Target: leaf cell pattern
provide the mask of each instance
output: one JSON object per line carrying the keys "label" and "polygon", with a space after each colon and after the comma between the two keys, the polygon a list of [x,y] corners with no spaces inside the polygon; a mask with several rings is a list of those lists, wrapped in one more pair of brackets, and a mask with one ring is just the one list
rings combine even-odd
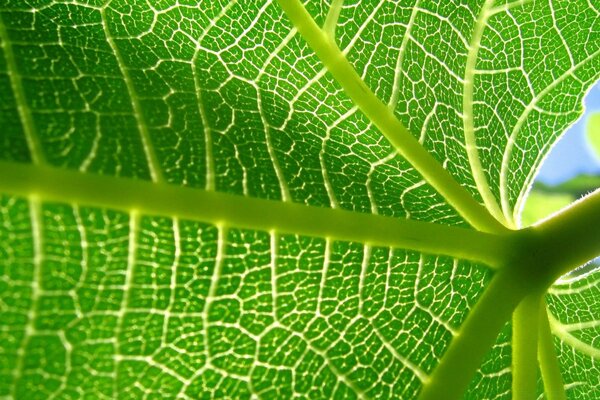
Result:
{"label": "leaf cell pattern", "polygon": [[[0,197],[0,357],[0,396],[11,398],[414,398],[428,379],[494,273],[483,264],[454,257],[319,237],[249,229],[170,216],[157,216],[7,194]],[[119,178],[124,177],[240,195],[469,228],[468,223],[386,139],[348,97],[274,1],[249,2],[228,1],[0,0],[0,160],[45,165]],[[600,75],[600,10],[588,1],[344,2],[310,1],[304,6],[317,23],[323,26],[336,8],[335,42],[370,89],[472,196],[514,226],[532,176],[554,140],[581,114],[582,95]],[[590,399],[600,393],[596,273],[554,286],[548,297],[552,327],[569,399]],[[469,388],[465,398],[510,399],[510,326],[506,325]]]}

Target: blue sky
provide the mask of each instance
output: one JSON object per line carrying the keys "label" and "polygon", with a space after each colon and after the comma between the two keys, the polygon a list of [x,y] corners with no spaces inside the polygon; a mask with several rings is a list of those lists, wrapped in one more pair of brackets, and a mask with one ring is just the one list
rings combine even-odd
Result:
{"label": "blue sky", "polygon": [[600,81],[591,88],[584,101],[585,105],[585,112],[582,118],[570,128],[552,149],[550,153],[544,162],[536,180],[552,185],[560,183],[572,177],[581,173],[596,174],[600,174],[600,160],[591,151],[587,146],[584,132],[588,114],[595,111],[600,111]]}

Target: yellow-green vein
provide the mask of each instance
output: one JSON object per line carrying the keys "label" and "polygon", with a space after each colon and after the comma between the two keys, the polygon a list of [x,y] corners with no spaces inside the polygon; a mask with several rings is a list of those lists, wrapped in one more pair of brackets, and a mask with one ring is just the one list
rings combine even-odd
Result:
{"label": "yellow-green vein", "polygon": [[482,7],[475,24],[472,35],[467,56],[463,84],[463,109],[462,116],[466,150],[472,174],[479,192],[489,212],[497,219],[506,223],[510,223],[512,228],[514,224],[503,215],[499,205],[494,195],[491,191],[480,160],[475,134],[474,113],[473,107],[474,99],[474,94],[475,74],[477,59],[483,35],[489,16],[489,11],[494,4],[494,0],[486,0]]}
{"label": "yellow-green vein", "polygon": [[366,85],[332,39],[317,25],[299,0],[279,0],[280,4],[294,25],[326,67],[353,101],[370,120],[385,136],[401,155],[406,158],[423,177],[446,198],[449,203],[471,224],[479,230],[491,232],[505,232],[507,229],[470,195],[412,135],[395,116],[388,106],[378,99]]}
{"label": "yellow-green vein", "polygon": [[261,199],[132,179],[104,176],[55,168],[0,161],[0,192],[26,197],[36,195],[45,200],[102,207],[129,212],[135,210],[147,215],[160,215],[202,221],[218,225],[224,224],[236,227],[331,238],[337,240],[354,241],[373,245],[399,247],[437,254],[445,254],[460,258],[482,261],[493,267],[503,265],[506,257],[512,257],[512,235],[489,234],[468,229],[343,210],[309,206],[295,203]]}

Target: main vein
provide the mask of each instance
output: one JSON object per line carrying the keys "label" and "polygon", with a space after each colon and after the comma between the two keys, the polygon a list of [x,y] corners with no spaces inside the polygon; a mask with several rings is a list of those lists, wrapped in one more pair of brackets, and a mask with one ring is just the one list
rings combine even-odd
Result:
{"label": "main vein", "polygon": [[417,400],[436,400],[440,399],[455,400],[462,398],[485,355],[493,345],[500,331],[519,303],[531,290],[520,271],[518,266],[508,265],[496,274],[462,324],[459,331],[447,348],[444,354],[428,380],[424,384]]}
{"label": "main vein", "polygon": [[492,267],[499,267],[511,253],[512,235],[491,234],[468,229],[343,210],[309,206],[295,203],[260,199],[178,186],[168,184],[83,173],[43,165],[35,166],[12,162],[0,161],[0,192],[22,196],[36,195],[43,200],[89,205],[131,212],[136,210],[147,215],[161,215],[203,221],[218,225],[224,224],[235,227],[330,238],[335,240],[354,241],[377,246],[390,246],[484,262]]}
{"label": "main vein", "polygon": [[393,113],[367,86],[348,61],[330,36],[317,25],[299,0],[279,0],[280,5],[309,45],[352,100],[370,120],[384,135],[402,156],[410,162],[434,188],[440,192],[446,199],[471,225],[480,230],[491,232],[503,232],[507,229],[469,194],[413,136],[396,117]]}
{"label": "main vein", "polygon": [[540,308],[542,301],[542,293],[535,292],[528,295],[522,300],[513,313],[512,322],[512,388],[513,400],[532,400],[536,398],[538,365],[537,360],[538,337]]}

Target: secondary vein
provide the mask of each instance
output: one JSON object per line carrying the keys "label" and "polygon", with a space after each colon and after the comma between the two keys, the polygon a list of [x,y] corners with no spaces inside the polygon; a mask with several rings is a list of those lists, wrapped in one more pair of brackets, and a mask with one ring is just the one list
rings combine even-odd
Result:
{"label": "secondary vein", "polygon": [[153,181],[160,182],[164,180],[161,168],[156,155],[154,149],[150,136],[148,125],[143,114],[142,108],[134,84],[127,67],[115,41],[109,29],[106,14],[106,6],[100,9],[100,13],[102,20],[102,26],[104,30],[107,42],[111,48],[115,57],[120,70],[129,95],[134,117],[139,131],[142,144],[148,165],[150,175]]}
{"label": "secondary vein", "polygon": [[507,228],[498,221],[461,186],[403,125],[392,112],[367,86],[333,40],[315,22],[299,0],[279,0],[279,3],[299,32],[354,103],[384,135],[401,155],[410,162],[413,166],[471,225],[480,230],[490,232],[506,232]]}
{"label": "secondary vein", "polygon": [[560,369],[550,325],[550,313],[545,303],[540,311],[540,322],[538,348],[538,357],[545,393],[548,400],[566,400],[565,388]]}
{"label": "secondary vein", "polygon": [[36,131],[30,108],[27,104],[25,92],[15,58],[11,42],[9,39],[4,22],[0,14],[0,43],[4,51],[7,71],[20,119],[23,125],[23,130],[30,153],[31,159],[33,163],[40,163],[44,162],[44,157]]}
{"label": "secondary vein", "polygon": [[497,201],[490,189],[489,183],[483,169],[479,155],[475,134],[473,106],[475,72],[477,59],[483,34],[489,17],[489,12],[494,3],[494,0],[487,0],[483,6],[476,21],[470,44],[466,62],[464,78],[463,93],[463,111],[462,115],[466,149],[471,171],[477,187],[487,208],[492,215],[499,220],[507,222]]}

